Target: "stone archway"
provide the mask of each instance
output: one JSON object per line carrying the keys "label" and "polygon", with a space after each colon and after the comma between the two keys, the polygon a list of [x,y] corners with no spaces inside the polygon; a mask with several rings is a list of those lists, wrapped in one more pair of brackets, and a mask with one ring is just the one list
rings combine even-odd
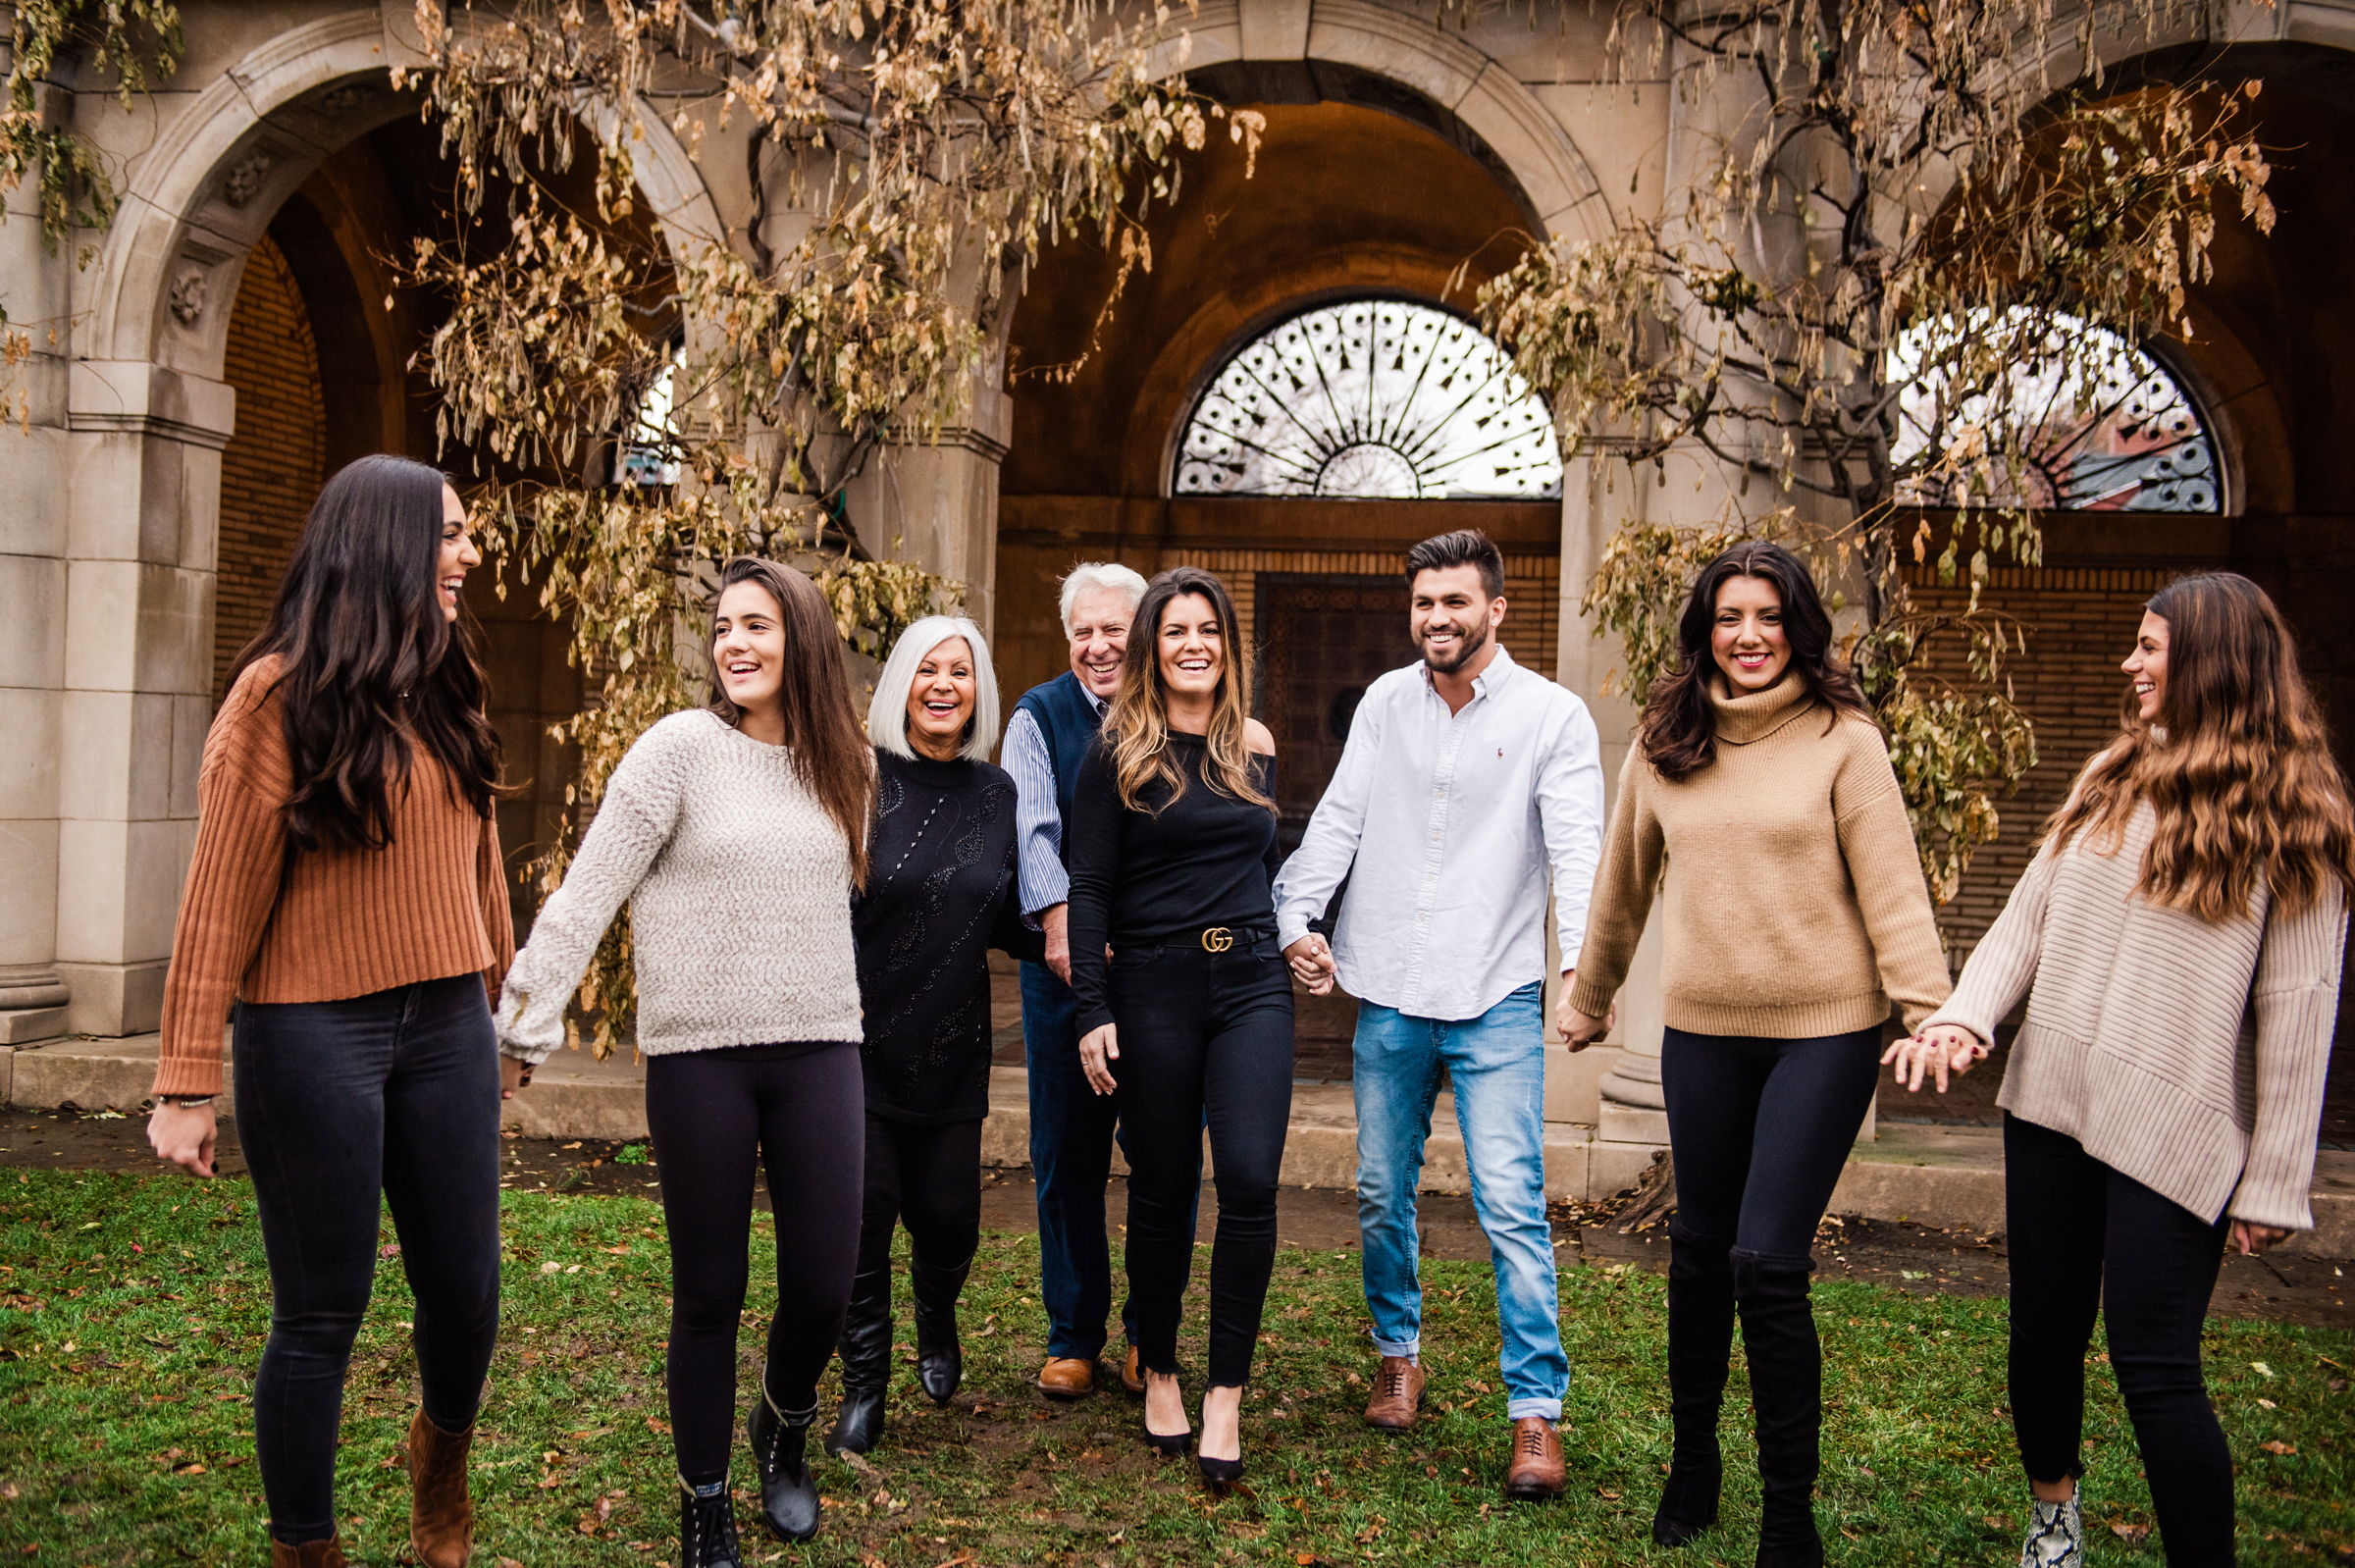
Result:
{"label": "stone archway", "polygon": [[[327,16],[261,40],[190,97],[156,98],[153,142],[129,164],[123,210],[77,287],[74,342],[50,463],[66,502],[54,601],[62,606],[51,738],[56,768],[54,856],[8,860],[8,891],[55,910],[47,944],[12,933],[0,962],[46,945],[54,964],[0,967],[0,1003],[26,1006],[33,985],[70,988],[64,1026],[99,1036],[143,1033],[157,1024],[181,883],[195,835],[195,777],[210,714],[222,452],[237,420],[224,366],[230,323],[247,259],[290,195],[338,149],[415,109],[415,100],[392,89],[389,68],[414,59],[399,7],[367,5]],[[682,148],[657,127],[640,151],[640,186],[673,247],[725,236],[713,200]],[[376,449],[363,431],[345,437]]]}

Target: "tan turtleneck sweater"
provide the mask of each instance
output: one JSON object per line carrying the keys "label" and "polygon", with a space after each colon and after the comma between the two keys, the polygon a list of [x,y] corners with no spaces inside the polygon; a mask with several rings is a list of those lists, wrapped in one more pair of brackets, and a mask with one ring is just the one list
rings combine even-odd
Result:
{"label": "tan turtleneck sweater", "polygon": [[1895,998],[1912,1027],[1948,997],[1951,983],[1910,827],[1882,735],[1869,720],[1833,713],[1792,673],[1764,692],[1730,699],[1712,678],[1716,758],[1678,784],[1661,779],[1637,746],[1623,767],[1572,996],[1575,1008],[1602,1017],[1625,978],[1657,887],[1665,901],[1663,985],[1666,1025],[1693,1033],[1797,1039],[1847,1033],[1884,1023]]}

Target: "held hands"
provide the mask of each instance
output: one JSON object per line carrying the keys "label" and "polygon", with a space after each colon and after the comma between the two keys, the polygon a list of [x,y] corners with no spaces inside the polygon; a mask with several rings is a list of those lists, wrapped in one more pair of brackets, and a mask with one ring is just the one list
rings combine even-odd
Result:
{"label": "held hands", "polygon": [[157,1156],[200,1177],[214,1176],[217,1124],[215,1110],[209,1105],[185,1110],[166,1101],[159,1101],[149,1119],[148,1137]]}
{"label": "held hands", "polygon": [[1321,934],[1311,931],[1283,950],[1293,974],[1313,995],[1322,996],[1330,993],[1334,987],[1337,971],[1337,966],[1326,938]]}
{"label": "held hands", "polygon": [[1109,1070],[1108,1063],[1119,1058],[1116,1024],[1106,1023],[1088,1032],[1079,1042],[1079,1051],[1085,1075],[1092,1089],[1099,1095],[1109,1095],[1115,1092],[1117,1084]]}
{"label": "held hands", "polygon": [[500,1058],[501,1101],[513,1099],[518,1091],[531,1085],[535,1065],[502,1054]]}
{"label": "held hands", "polygon": [[1936,1091],[1942,1094],[1947,1090],[1950,1073],[1958,1076],[1988,1056],[1988,1048],[1973,1033],[1955,1024],[1932,1025],[1914,1036],[1894,1042],[1881,1058],[1882,1066],[1895,1064],[1898,1076],[1910,1092],[1919,1092],[1926,1070],[1934,1080]]}
{"label": "held hands", "polygon": [[1575,970],[1564,970],[1558,991],[1553,1029],[1574,1054],[1603,1038],[1617,1023],[1617,1009],[1614,1001],[1604,1018],[1596,1018],[1574,1008],[1571,1001]]}

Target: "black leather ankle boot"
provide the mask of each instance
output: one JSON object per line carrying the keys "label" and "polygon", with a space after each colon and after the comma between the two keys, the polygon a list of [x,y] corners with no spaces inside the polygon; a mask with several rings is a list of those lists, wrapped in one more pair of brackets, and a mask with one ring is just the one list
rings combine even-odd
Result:
{"label": "black leather ankle boot", "polygon": [[816,1413],[816,1402],[800,1411],[781,1411],[767,1390],[764,1367],[760,1387],[747,1426],[759,1476],[763,1515],[771,1530],[784,1540],[800,1542],[816,1535],[822,1512],[817,1490],[805,1458],[806,1437]]}
{"label": "black leather ankle boot", "polygon": [[1730,1254],[1753,1393],[1761,1484],[1761,1521],[1756,1562],[1759,1568],[1818,1568],[1824,1558],[1811,1501],[1818,1472],[1820,1416],[1820,1351],[1808,1298],[1811,1259],[1755,1254],[1737,1248]]}
{"label": "black leather ankle boot", "polygon": [[892,1346],[891,1273],[887,1268],[856,1276],[839,1344],[842,1395],[836,1422],[823,1440],[829,1454],[869,1452],[881,1441],[886,1430],[886,1407]]}
{"label": "black leather ankle boot", "polygon": [[962,1355],[956,1312],[958,1299],[970,1270],[971,1255],[953,1267],[935,1267],[918,1256],[912,1256],[911,1265],[919,1385],[936,1404],[946,1405],[959,1388],[962,1377]]}
{"label": "black leather ankle boot", "polygon": [[729,1489],[723,1479],[713,1490],[699,1491],[681,1480],[680,1568],[744,1568]]}
{"label": "black leather ankle boot", "polygon": [[1703,1236],[1687,1229],[1680,1220],[1670,1222],[1672,1247],[1668,1277],[1668,1372],[1674,1437],[1671,1467],[1651,1528],[1654,1542],[1670,1547],[1683,1544],[1715,1525],[1723,1474],[1716,1429],[1728,1368],[1736,1310],[1729,1236]]}

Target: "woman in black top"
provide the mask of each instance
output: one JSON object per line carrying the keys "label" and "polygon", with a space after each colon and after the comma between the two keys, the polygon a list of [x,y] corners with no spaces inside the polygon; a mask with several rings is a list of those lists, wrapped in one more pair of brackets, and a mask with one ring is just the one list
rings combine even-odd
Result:
{"label": "woman in black top", "polygon": [[1016,876],[1015,784],[986,758],[998,735],[997,687],[981,633],[963,617],[931,616],[904,632],[882,672],[867,719],[879,772],[867,885],[853,903],[852,920],[864,1019],[866,1169],[858,1268],[842,1337],[843,1401],[825,1445],[831,1452],[866,1452],[883,1437],[892,1341],[890,1254],[895,1223],[909,1228],[919,1385],[944,1405],[960,1386],[962,1363],[955,1309],[978,1240],[980,1125],[987,1112],[990,1040],[987,948],[1040,961],[1044,937],[1022,924]]}
{"label": "woman in black top", "polygon": [[1271,886],[1277,863],[1273,738],[1248,712],[1249,695],[1232,603],[1218,577],[1182,566],[1155,577],[1135,616],[1117,695],[1079,774],[1070,819],[1072,968],[1083,1068],[1098,1094],[1117,1094],[1130,1175],[1126,1260],[1145,1387],[1144,1437],[1163,1453],[1182,1453],[1190,1437],[1178,1381],[1177,1331],[1190,1264],[1203,1125],[1208,1120],[1220,1212],[1212,1262],[1208,1377],[1199,1461],[1205,1480],[1222,1487],[1242,1475],[1238,1416],[1276,1246],[1277,1185],[1287,1124],[1292,1071],[1292,1000],[1288,971],[1276,945]]}

